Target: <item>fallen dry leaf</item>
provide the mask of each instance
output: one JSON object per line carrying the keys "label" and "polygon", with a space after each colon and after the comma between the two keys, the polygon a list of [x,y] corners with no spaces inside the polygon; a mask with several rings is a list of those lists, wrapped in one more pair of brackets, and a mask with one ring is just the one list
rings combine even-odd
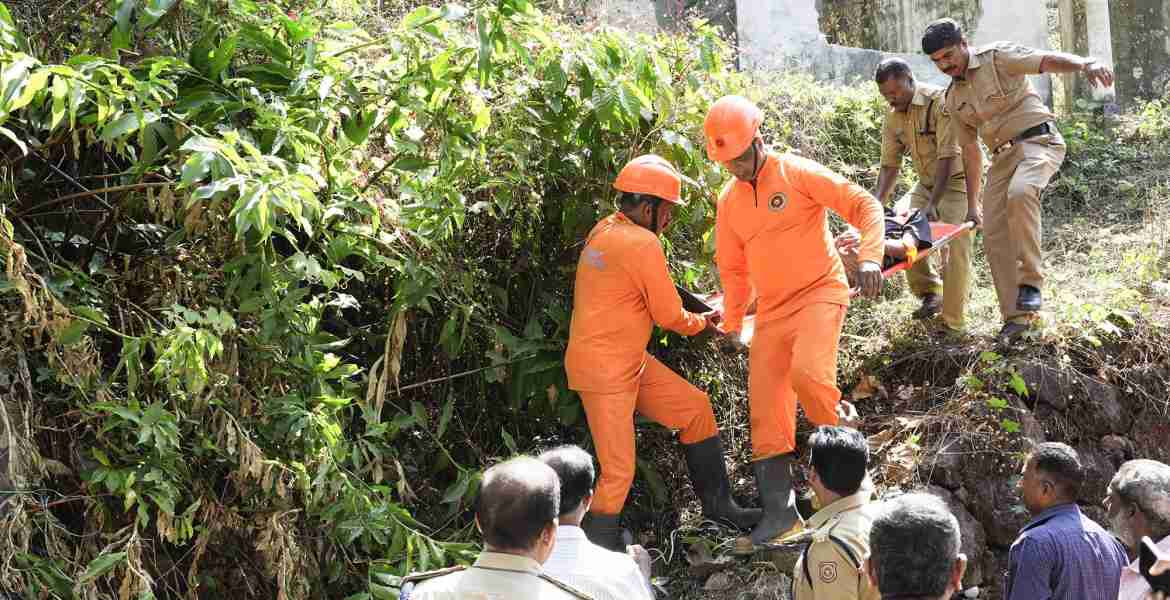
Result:
{"label": "fallen dry leaf", "polygon": [[734,581],[728,573],[720,572],[711,576],[704,585],[704,590],[715,592],[728,590],[734,585]]}
{"label": "fallen dry leaf", "polygon": [[853,401],[857,401],[876,397],[879,398],[886,398],[888,393],[878,378],[872,375],[863,374],[858,383],[851,392],[850,396]]}

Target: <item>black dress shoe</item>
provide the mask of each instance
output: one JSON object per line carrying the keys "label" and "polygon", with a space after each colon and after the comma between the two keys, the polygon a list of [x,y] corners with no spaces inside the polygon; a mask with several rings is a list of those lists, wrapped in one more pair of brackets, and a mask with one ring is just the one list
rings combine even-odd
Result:
{"label": "black dress shoe", "polygon": [[1032,286],[1026,285],[1020,285],[1018,291],[1017,305],[1016,308],[1021,311],[1034,312],[1041,310],[1043,304],[1040,290]]}

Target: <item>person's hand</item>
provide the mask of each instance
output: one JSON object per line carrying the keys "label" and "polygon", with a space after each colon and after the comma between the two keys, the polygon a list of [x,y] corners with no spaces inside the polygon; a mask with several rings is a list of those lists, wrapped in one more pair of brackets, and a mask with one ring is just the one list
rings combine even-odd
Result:
{"label": "person's hand", "polygon": [[1113,84],[1114,76],[1111,70],[1106,66],[1094,60],[1083,66],[1083,70],[1087,79],[1091,85],[1107,88]]}
{"label": "person's hand", "polygon": [[648,580],[651,578],[651,570],[652,560],[650,555],[646,549],[641,545],[629,545],[626,549],[628,553],[638,566],[644,577]]}
{"label": "person's hand", "polygon": [[841,399],[838,404],[836,410],[839,420],[839,425],[856,429],[860,423],[860,416],[855,407],[851,402]]}
{"label": "person's hand", "polygon": [[740,339],[742,333],[738,330],[729,332],[720,328],[721,337],[719,339],[719,344],[725,352],[742,352],[748,348]]}
{"label": "person's hand", "polygon": [[930,222],[935,222],[939,221],[939,217],[936,204],[932,202],[922,208],[922,213],[926,218]]}
{"label": "person's hand", "polygon": [[851,228],[837,236],[834,241],[835,246],[838,251],[851,250],[858,248],[860,245],[860,233],[856,230]]}
{"label": "person's hand", "polygon": [[720,324],[722,320],[722,313],[716,309],[700,315],[704,318],[705,324],[704,328],[692,337],[695,341],[702,342],[719,335],[723,334]]}
{"label": "person's hand", "polygon": [[859,265],[857,279],[861,295],[870,298],[877,298],[881,293],[883,282],[880,265],[872,261],[862,261]]}
{"label": "person's hand", "polygon": [[[1157,576],[1170,571],[1170,557],[1163,554],[1158,554],[1158,560],[1150,567],[1150,575]],[[1144,600],[1170,600],[1170,595],[1160,592],[1150,591]]]}
{"label": "person's hand", "polygon": [[973,222],[976,229],[982,228],[982,210],[980,206],[972,209],[970,207],[964,221],[968,221]]}

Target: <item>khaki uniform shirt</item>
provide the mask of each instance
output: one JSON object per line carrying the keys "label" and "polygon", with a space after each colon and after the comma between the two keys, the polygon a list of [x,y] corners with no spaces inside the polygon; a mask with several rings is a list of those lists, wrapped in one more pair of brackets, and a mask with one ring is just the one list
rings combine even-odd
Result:
{"label": "khaki uniform shirt", "polygon": [[868,553],[868,540],[872,517],[869,507],[870,491],[863,489],[855,494],[841,498],[817,512],[809,522],[809,528],[814,530],[812,541],[795,564],[793,575],[795,600],[879,600],[880,594],[863,571],[862,564]]}
{"label": "khaki uniform shirt", "polygon": [[998,42],[985,46],[971,49],[968,70],[964,79],[953,78],[946,94],[946,105],[958,145],[964,145],[973,142],[978,134],[989,149],[993,151],[1027,129],[1055,119],[1025,75],[1039,74],[1043,55],[1034,49],[1007,42]]}
{"label": "khaki uniform shirt", "polygon": [[965,191],[964,167],[960,155],[960,147],[955,138],[955,133],[950,124],[951,119],[946,110],[945,89],[920,82],[906,113],[892,109],[886,114],[882,128],[881,167],[900,168],[903,155],[909,152],[921,186],[932,191],[935,180],[937,164],[941,159],[952,158],[951,171],[948,188],[957,191]]}
{"label": "khaki uniform shirt", "polygon": [[[541,565],[531,558],[509,554],[484,551],[473,565],[465,569],[457,568],[411,576],[406,579],[400,596],[401,600],[590,600],[594,596],[587,595],[542,573]],[[416,588],[411,584],[420,580]]]}

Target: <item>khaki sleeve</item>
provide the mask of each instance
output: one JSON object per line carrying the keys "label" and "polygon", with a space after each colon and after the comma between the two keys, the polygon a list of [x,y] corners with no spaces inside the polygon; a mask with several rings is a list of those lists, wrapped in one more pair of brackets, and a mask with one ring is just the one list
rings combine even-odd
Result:
{"label": "khaki sleeve", "polygon": [[944,102],[937,102],[931,116],[935,121],[934,129],[937,133],[937,159],[953,158],[960,156],[960,146],[956,138],[956,133],[951,126],[951,117]]}
{"label": "khaki sleeve", "polygon": [[996,47],[994,58],[996,68],[1007,74],[1015,76],[1033,75],[1041,73],[1040,68],[1044,57],[1044,53],[1029,47],[1016,44],[1004,44]]}
{"label": "khaki sleeve", "polygon": [[[849,557],[845,556],[833,541],[816,542],[809,547],[808,557],[808,572],[811,577],[813,598],[831,598],[835,600],[858,600],[861,593],[864,575]],[[797,575],[803,577],[803,572]]]}
{"label": "khaki sleeve", "polygon": [[895,134],[892,115],[888,112],[883,121],[881,132],[881,158],[880,167],[900,168],[902,155],[904,154],[905,147],[897,138]]}

